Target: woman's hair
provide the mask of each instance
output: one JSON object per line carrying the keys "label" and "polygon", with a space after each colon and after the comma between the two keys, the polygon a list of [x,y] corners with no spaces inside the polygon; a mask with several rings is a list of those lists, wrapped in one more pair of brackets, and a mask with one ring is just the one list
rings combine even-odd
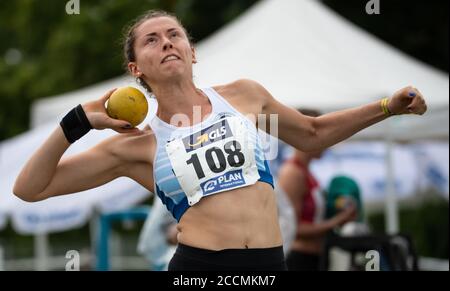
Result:
{"label": "woman's hair", "polygon": [[[192,41],[190,35],[189,35],[179,19],[175,15],[165,11],[161,10],[149,10],[144,14],[135,19],[126,29],[124,36],[123,48],[124,56],[124,66],[128,71],[128,62],[135,62],[136,60],[135,48],[134,47],[136,39],[135,30],[142,24],[148,20],[155,18],[164,17],[168,17],[173,19],[182,27],[192,46]],[[152,93],[152,88],[141,78],[139,77],[135,80],[150,93]]]}

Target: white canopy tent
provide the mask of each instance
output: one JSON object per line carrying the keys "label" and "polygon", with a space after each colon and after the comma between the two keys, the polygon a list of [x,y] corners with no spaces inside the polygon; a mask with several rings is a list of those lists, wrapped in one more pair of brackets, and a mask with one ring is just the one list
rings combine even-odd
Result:
{"label": "white canopy tent", "polygon": [[[263,0],[225,28],[197,46],[197,56],[199,63],[195,68],[195,81],[199,87],[225,83],[240,78],[250,78],[259,81],[282,103],[295,107],[312,107],[327,111],[361,105],[387,95],[404,86],[412,84],[419,88],[427,98],[431,111],[424,117],[396,117],[390,124],[391,136],[404,140],[423,138],[443,138],[448,140],[448,76],[403,54],[397,50],[383,43],[350,23],[315,0]],[[1,165],[0,222],[10,215],[16,230],[26,233],[46,232],[60,230],[78,225],[86,220],[93,208],[106,203],[113,208],[130,206],[148,194],[143,188],[123,178],[84,194],[56,198],[31,205],[20,201],[11,194],[12,184],[20,168],[28,157],[48,135],[63,115],[77,104],[100,97],[111,88],[135,83],[131,78],[121,77],[80,90],[38,101],[32,109],[32,120],[35,130],[0,144]],[[113,132],[106,131],[93,134],[75,145],[68,154],[90,147]],[[385,124],[366,130],[358,135],[360,139],[385,137]],[[112,197],[127,201],[111,202]],[[73,223],[60,223],[62,218],[69,220]],[[41,222],[37,228],[34,222]],[[71,209],[77,205],[78,211]]]}
{"label": "white canopy tent", "polygon": [[[358,106],[391,94],[402,87],[413,84],[426,96],[431,112],[422,118],[411,117],[397,118],[394,125],[395,136],[407,139],[422,137],[448,137],[449,80],[447,75],[406,55],[362,30],[317,1],[307,0],[267,0],[254,7],[251,11],[205,41],[198,49],[198,64],[195,71],[195,77],[199,85],[204,86],[232,81],[241,78],[252,78],[263,84],[281,103],[296,107],[309,107],[329,111]],[[384,137],[384,124],[364,131],[359,136],[377,138]],[[417,129],[418,124],[421,131],[412,133],[410,129]]]}

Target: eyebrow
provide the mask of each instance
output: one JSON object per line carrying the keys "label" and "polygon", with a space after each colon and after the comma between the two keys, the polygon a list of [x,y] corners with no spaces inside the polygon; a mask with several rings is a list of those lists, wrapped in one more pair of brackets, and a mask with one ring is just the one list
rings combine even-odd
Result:
{"label": "eyebrow", "polygon": [[[155,32],[151,32],[153,33],[149,33],[144,36],[144,37],[155,36],[158,34]],[[167,30],[166,33],[170,33],[170,32],[178,30],[177,28],[171,28]]]}

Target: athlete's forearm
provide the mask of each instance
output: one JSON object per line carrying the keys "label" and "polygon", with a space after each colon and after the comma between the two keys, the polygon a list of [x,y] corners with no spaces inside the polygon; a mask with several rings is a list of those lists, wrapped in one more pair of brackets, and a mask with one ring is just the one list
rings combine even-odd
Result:
{"label": "athlete's forearm", "polygon": [[14,194],[25,201],[35,201],[37,195],[43,191],[51,181],[55,173],[58,163],[65,151],[69,148],[70,144],[64,135],[62,128],[58,126],[44,143],[32,156],[21,171],[16,180],[13,190]]}
{"label": "athlete's forearm", "polygon": [[314,135],[309,142],[313,144],[310,145],[311,150],[318,150],[330,147],[352,136],[362,130],[387,118],[387,116],[381,109],[380,101],[379,101],[360,107],[331,113],[315,118],[313,122]]}
{"label": "athlete's forearm", "polygon": [[313,223],[315,224],[306,223],[300,223],[297,229],[297,232],[296,237],[299,238],[319,238],[325,236],[327,232],[331,230],[336,226],[336,222],[332,219],[319,223]]}

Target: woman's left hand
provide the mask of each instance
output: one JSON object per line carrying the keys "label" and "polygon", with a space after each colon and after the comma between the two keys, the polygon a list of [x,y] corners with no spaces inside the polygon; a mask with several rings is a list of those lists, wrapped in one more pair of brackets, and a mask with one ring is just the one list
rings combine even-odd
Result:
{"label": "woman's left hand", "polygon": [[391,97],[388,104],[388,108],[390,112],[394,115],[411,114],[423,115],[427,110],[427,106],[422,94],[419,91],[419,90],[411,86],[409,86],[398,91]]}

